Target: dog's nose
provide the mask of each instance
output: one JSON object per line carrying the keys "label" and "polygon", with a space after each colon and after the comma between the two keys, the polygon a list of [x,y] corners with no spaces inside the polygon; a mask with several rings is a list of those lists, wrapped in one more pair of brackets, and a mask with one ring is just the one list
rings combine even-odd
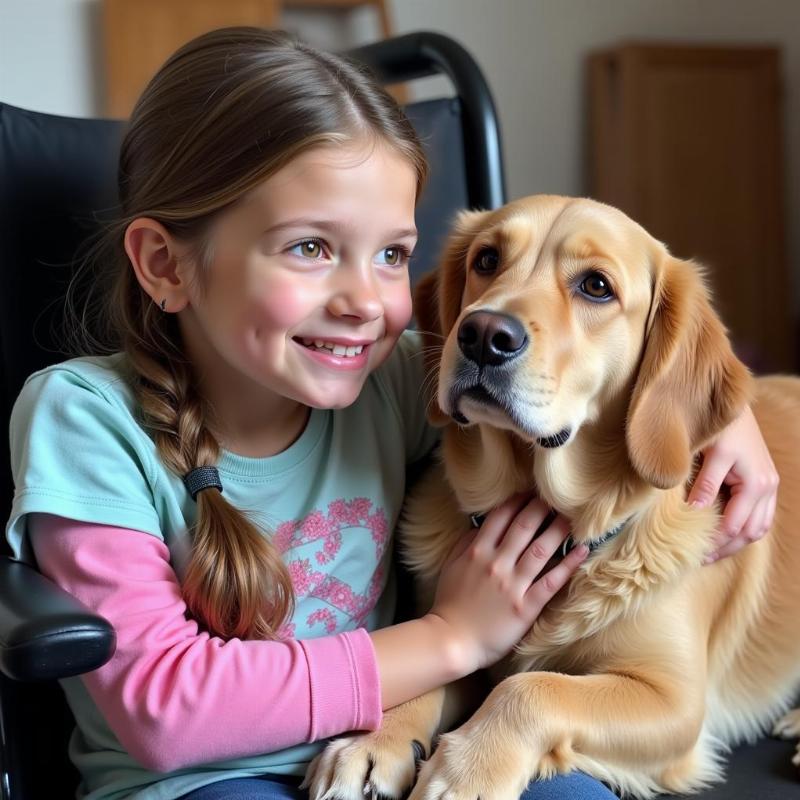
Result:
{"label": "dog's nose", "polygon": [[516,318],[509,315],[488,311],[474,311],[464,318],[458,330],[458,341],[460,349],[466,357],[480,366],[488,365],[497,366],[506,362],[522,353],[528,344],[528,339],[523,326]]}

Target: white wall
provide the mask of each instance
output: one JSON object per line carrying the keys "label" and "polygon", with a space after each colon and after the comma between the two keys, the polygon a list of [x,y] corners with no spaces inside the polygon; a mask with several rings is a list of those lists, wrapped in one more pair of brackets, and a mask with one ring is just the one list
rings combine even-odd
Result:
{"label": "white wall", "polygon": [[[787,214],[790,260],[800,286],[800,171],[800,0],[504,0],[392,0],[392,15],[397,33],[426,29],[447,33],[467,47],[483,69],[494,94],[503,128],[509,195],[515,197],[534,192],[581,194],[585,189],[583,177],[583,84],[585,56],[591,51],[629,39],[777,44],[784,50]],[[96,114],[99,108],[99,56],[96,43],[97,0],[0,0],[0,99],[26,107],[79,116]],[[335,39],[367,40],[378,34],[374,19],[367,9],[355,15],[347,26],[326,26],[324,18],[288,15],[287,27],[306,25],[309,39],[333,45]]]}
{"label": "white wall", "polygon": [[71,116],[93,116],[101,109],[100,52],[98,44],[97,25],[99,18],[99,4],[94,0],[0,0],[0,100],[30,109]]}
{"label": "white wall", "polygon": [[790,266],[795,286],[796,306],[800,307],[800,133],[800,2],[796,0],[549,0],[499,0],[493,3],[479,0],[395,0],[394,17],[398,33],[425,28],[450,34],[464,45],[481,65],[493,92],[503,128],[508,191],[511,198],[541,192],[584,194],[584,66],[587,53],[626,40],[645,40],[774,44],[782,47],[784,82],[784,126],[786,177],[786,209]]}

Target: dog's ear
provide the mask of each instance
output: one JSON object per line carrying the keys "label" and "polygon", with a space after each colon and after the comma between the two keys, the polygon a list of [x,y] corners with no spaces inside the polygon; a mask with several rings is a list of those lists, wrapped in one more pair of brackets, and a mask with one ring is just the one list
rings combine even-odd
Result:
{"label": "dog's ear", "polygon": [[439,270],[441,283],[439,298],[439,313],[441,330],[446,338],[455,324],[461,310],[468,266],[466,260],[469,249],[475,237],[484,227],[492,212],[488,211],[472,211],[466,210],[458,214],[440,260]]}
{"label": "dog's ear", "polygon": [[439,267],[435,271],[424,276],[417,284],[414,291],[414,310],[418,328],[423,338],[426,400],[429,421],[434,425],[444,425],[451,421],[442,411],[437,401],[438,373],[443,346],[460,313],[466,277],[466,256],[473,238],[483,226],[485,219],[491,212],[473,211],[462,211],[457,217],[441,258]]}
{"label": "dog's ear", "polygon": [[669,488],[686,481],[690,473],[693,455],[731,422],[741,411],[749,398],[750,377],[746,368],[733,354],[724,326],[712,308],[704,281],[697,265],[671,257],[664,251],[656,260],[653,297],[647,329],[645,346],[628,412],[626,435],[629,456],[636,472],[653,486]]}
{"label": "dog's ear", "polygon": [[444,338],[441,331],[439,315],[439,272],[435,271],[425,275],[415,286],[413,305],[418,329],[422,337],[425,378],[424,382],[425,400],[428,418],[431,424],[437,426],[446,425],[451,419],[442,412],[437,400],[438,372]]}

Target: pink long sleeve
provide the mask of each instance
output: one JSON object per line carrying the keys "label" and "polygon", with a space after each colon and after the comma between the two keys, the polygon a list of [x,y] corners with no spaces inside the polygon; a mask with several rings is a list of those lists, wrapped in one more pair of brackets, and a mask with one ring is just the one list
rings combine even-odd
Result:
{"label": "pink long sleeve", "polygon": [[371,641],[364,629],[306,641],[226,641],[198,631],[197,623],[185,617],[185,608],[165,544],[148,533],[72,521],[52,515],[35,514],[30,521],[31,539],[39,567],[47,576],[111,622],[117,631],[117,650],[108,664],[83,677],[88,690],[122,745],[145,767],[165,773],[189,765],[269,752],[351,730],[375,729],[381,721],[381,703],[377,668]]}

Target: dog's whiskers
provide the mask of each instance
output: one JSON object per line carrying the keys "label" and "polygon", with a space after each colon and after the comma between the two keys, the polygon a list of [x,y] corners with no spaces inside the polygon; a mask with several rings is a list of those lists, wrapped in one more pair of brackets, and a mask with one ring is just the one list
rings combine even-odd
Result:
{"label": "dog's whiskers", "polygon": [[438,338],[445,340],[447,337],[439,332],[424,330],[419,329],[415,329],[417,333]]}
{"label": "dog's whiskers", "polygon": [[426,415],[430,410],[432,405],[436,400],[436,392],[434,388],[437,382],[438,384],[439,370],[438,365],[435,365],[426,375],[422,382],[421,391],[424,396],[428,396],[426,404]]}
{"label": "dog's whiskers", "polygon": [[434,345],[430,346],[421,348],[416,352],[409,354],[408,358],[411,359],[432,354],[440,354],[443,350],[443,345]]}
{"label": "dog's whiskers", "polygon": [[439,372],[438,366],[434,366],[425,376],[423,380],[422,386],[422,390],[426,392],[436,383],[438,382]]}

